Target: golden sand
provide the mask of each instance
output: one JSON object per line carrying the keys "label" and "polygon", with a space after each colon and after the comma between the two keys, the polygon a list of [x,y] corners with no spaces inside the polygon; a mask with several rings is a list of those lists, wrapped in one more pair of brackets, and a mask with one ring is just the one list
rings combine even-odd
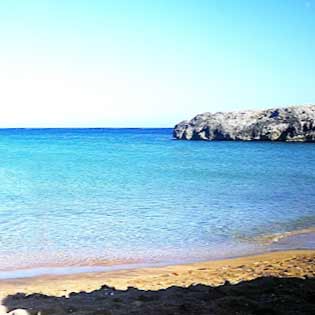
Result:
{"label": "golden sand", "polygon": [[95,273],[87,273],[57,276],[43,276],[23,279],[5,280],[0,281],[0,297],[3,298],[10,294],[21,292],[28,294],[35,293],[41,293],[49,295],[60,296],[67,295],[72,292],[76,292],[85,291],[90,292],[99,288],[105,284],[120,289],[125,289],[128,287],[134,287],[147,290],[156,290],[169,287],[174,285],[184,287],[194,284],[203,284],[215,286],[222,284],[226,281],[233,283],[267,276],[288,277],[315,277],[315,250],[293,250],[291,251],[275,252],[252,256],[229,259],[217,261],[209,261],[190,264],[161,267],[114,271]]}

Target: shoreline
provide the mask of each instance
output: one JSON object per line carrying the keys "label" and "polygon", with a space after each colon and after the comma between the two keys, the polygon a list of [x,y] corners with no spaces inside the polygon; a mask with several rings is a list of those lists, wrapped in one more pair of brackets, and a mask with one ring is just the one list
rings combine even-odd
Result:
{"label": "shoreline", "polygon": [[287,314],[289,309],[295,314],[310,314],[315,312],[315,304],[313,299],[315,284],[315,250],[289,250],[222,260],[152,268],[146,268],[60,276],[46,276],[23,279],[0,281],[0,314],[51,315],[65,315],[71,313],[75,315],[93,315],[100,314],[104,315],[145,314],[159,315],[164,314],[209,314],[209,309],[211,314]]}
{"label": "shoreline", "polygon": [[[307,243],[314,243],[315,237],[315,227],[311,227],[279,233],[265,234],[249,239],[244,239],[249,242],[258,244],[257,249],[238,254],[233,254],[229,256],[219,257],[211,257],[179,258],[166,258],[154,261],[149,261],[137,259],[106,260],[90,259],[88,263],[76,262],[69,264],[41,264],[33,266],[25,266],[21,268],[0,269],[0,281],[10,280],[29,279],[48,276],[66,276],[93,273],[107,273],[126,270],[131,270],[149,268],[160,268],[181,265],[189,265],[199,263],[234,259],[278,252],[301,250],[315,250],[315,246],[308,246]],[[304,236],[304,239],[298,239]]]}
{"label": "shoreline", "polygon": [[315,277],[315,250],[288,250],[284,251],[277,251],[260,254],[220,260],[215,260],[186,264],[170,265],[158,267],[152,267],[134,268],[101,272],[91,272],[62,275],[46,275],[29,278],[10,279],[0,280],[0,298],[20,292],[27,294],[38,293],[57,296],[66,296],[73,292],[79,292],[83,291],[88,292],[99,289],[102,285],[107,285],[116,289],[124,290],[129,287],[133,287],[144,290],[157,290],[166,288],[175,285],[186,287],[196,284],[202,284],[214,286],[222,285],[226,281],[233,283],[237,283],[241,281],[254,279],[263,276],[292,277]]}
{"label": "shoreline", "polygon": [[252,242],[254,242],[266,245],[272,245],[280,243],[282,241],[293,239],[300,236],[305,235],[305,236],[314,234],[313,235],[315,236],[315,226],[310,227],[297,229],[289,231],[276,233],[266,234],[259,235],[252,238],[243,238],[246,240]]}

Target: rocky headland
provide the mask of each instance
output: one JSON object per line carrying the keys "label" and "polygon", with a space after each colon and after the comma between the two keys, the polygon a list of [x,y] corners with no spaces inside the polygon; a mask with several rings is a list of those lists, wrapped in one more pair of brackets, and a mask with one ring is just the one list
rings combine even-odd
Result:
{"label": "rocky headland", "polygon": [[309,105],[307,106],[295,106],[283,108],[276,108],[264,110],[251,110],[231,112],[202,113],[194,117],[193,119],[180,122],[174,128],[173,135],[176,139],[189,140],[229,140],[252,141],[273,141],[296,142],[315,142],[315,105]]}

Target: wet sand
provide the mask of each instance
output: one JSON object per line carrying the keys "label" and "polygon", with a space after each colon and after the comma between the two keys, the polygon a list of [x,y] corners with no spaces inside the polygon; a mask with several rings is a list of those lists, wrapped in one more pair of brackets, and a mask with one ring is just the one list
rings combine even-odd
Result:
{"label": "wet sand", "polygon": [[[182,303],[180,296],[185,300],[185,296],[195,295],[196,285],[204,285],[198,289],[209,291],[212,286],[219,286],[228,281],[231,285],[258,278],[280,277],[288,280],[288,278],[315,279],[315,250],[291,250],[293,251],[276,252],[253,256],[222,260],[155,268],[148,268],[95,273],[89,273],[59,276],[46,276],[24,279],[4,280],[0,281],[0,296],[4,305],[11,309],[24,306],[31,312],[45,309],[49,303],[51,311],[41,314],[64,314],[62,310],[54,308],[54,303],[62,308],[63,303],[73,302],[74,314],[124,314],[122,310],[129,305],[136,289],[138,295],[149,290],[157,291],[159,299],[164,296],[169,303],[171,303],[165,294],[172,287],[176,286],[179,295],[175,304]],[[143,301],[133,300],[135,308],[135,314],[139,314],[144,306]],[[106,306],[109,313],[104,312],[96,313],[96,307],[102,308],[102,303]],[[306,285],[311,286],[315,284],[296,279],[293,281],[301,281],[300,286]],[[108,299],[100,300],[100,294],[109,295]],[[287,284],[293,291],[296,285],[292,282]],[[91,294],[83,293],[76,295],[70,292],[83,292],[91,292]],[[37,294],[44,294],[54,297],[44,298]],[[70,299],[57,300],[62,296],[70,297]],[[112,298],[119,295],[119,303]],[[125,290],[129,287],[135,288],[124,291],[114,291],[117,290]],[[84,307],[88,307],[89,311],[83,311]],[[18,291],[26,295],[17,295]],[[119,309],[115,308],[117,303],[119,304]],[[191,304],[198,303],[198,299]],[[33,293],[37,295],[26,296]],[[190,288],[186,291],[182,288]]]}

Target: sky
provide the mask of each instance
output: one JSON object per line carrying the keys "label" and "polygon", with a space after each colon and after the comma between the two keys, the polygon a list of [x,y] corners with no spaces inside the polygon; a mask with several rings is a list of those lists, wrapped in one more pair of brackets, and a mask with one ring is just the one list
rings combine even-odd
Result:
{"label": "sky", "polygon": [[0,127],[171,127],[178,122],[204,112],[267,108],[290,105],[315,103],[315,0],[247,0],[110,0],[1,0],[0,8]]}

